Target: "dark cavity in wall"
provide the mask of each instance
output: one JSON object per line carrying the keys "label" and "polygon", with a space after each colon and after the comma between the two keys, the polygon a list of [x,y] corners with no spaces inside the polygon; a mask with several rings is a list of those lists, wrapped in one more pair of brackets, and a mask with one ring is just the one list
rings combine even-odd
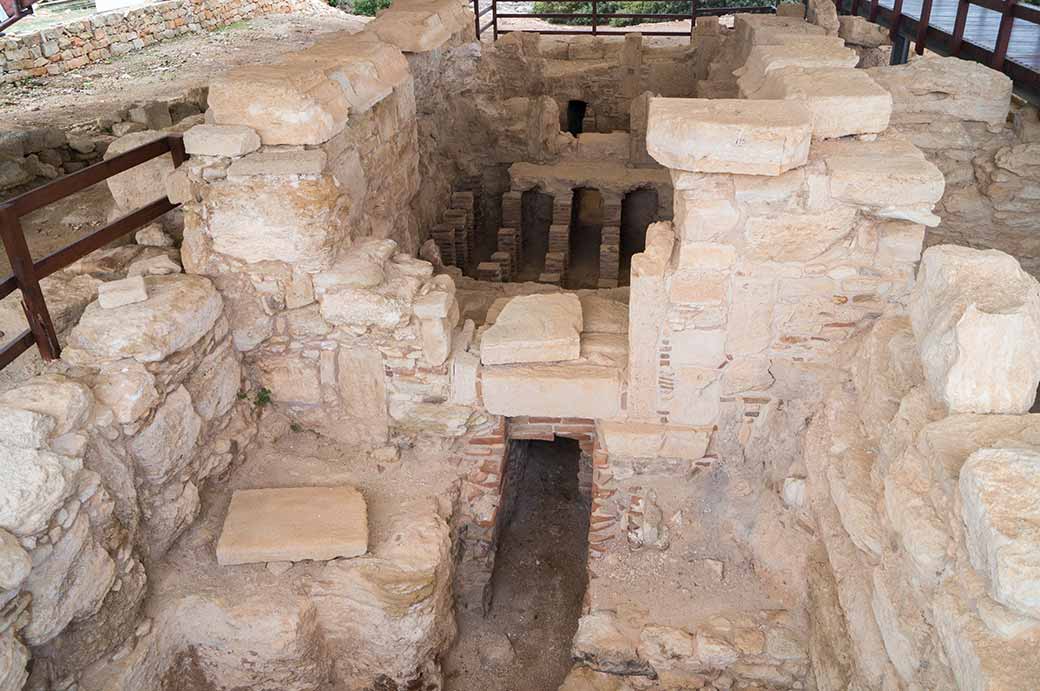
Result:
{"label": "dark cavity in wall", "polygon": [[553,196],[537,190],[530,190],[523,193],[521,199],[521,228],[523,255],[523,265],[520,271],[520,281],[535,281],[544,270],[545,258],[548,248],[549,228],[552,222],[553,206]]}
{"label": "dark cavity in wall", "polygon": [[587,110],[587,102],[579,100],[569,100],[567,108],[567,131],[576,136],[580,135],[583,131],[583,123]]}
{"label": "dark cavity in wall", "polygon": [[497,520],[498,544],[492,579],[490,609],[483,619],[476,610],[459,611],[460,638],[445,662],[446,688],[450,691],[557,691],[571,667],[570,648],[580,615],[587,582],[586,564],[588,547],[589,501],[579,492],[579,448],[577,440],[557,438],[554,442],[513,440],[509,444],[502,499]]}
{"label": "dark cavity in wall", "polygon": [[603,197],[598,190],[590,188],[578,188],[573,191],[572,206],[572,215],[569,239],[569,264],[567,272],[567,287],[572,289],[585,288],[596,288],[598,284],[599,260],[604,214]]}
{"label": "dark cavity in wall", "polygon": [[629,285],[631,259],[633,255],[644,251],[647,226],[657,220],[658,198],[657,190],[652,189],[638,189],[626,194],[622,200],[620,242],[619,285]]}

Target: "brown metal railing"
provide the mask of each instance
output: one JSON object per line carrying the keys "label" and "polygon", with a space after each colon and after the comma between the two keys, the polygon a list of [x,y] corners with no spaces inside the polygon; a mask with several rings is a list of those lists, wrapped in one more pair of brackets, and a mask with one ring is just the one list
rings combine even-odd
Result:
{"label": "brown metal railing", "polygon": [[[700,0],[689,0],[690,12],[682,14],[629,13],[600,12],[600,0],[556,0],[571,4],[591,4],[591,12],[575,13],[498,12],[498,0],[491,0],[490,4],[482,8],[482,0],[472,0],[478,41],[485,31],[492,29],[494,41],[502,34],[518,31],[527,31],[540,34],[579,35],[589,34],[594,36],[623,35],[633,31],[622,27],[611,27],[610,21],[614,19],[660,21],[690,20],[690,31],[668,30],[640,30],[641,35],[650,36],[692,36],[697,16],[719,16],[738,13],[775,13],[775,6],[766,4],[746,7],[700,7]],[[499,21],[510,19],[590,20],[589,29],[512,29],[499,27]],[[642,0],[651,3],[674,2],[676,0]],[[482,26],[481,18],[491,13],[491,19]]]}
{"label": "brown metal railing", "polygon": [[40,285],[40,280],[64,268],[93,251],[151,222],[179,206],[170,202],[165,195],[153,202],[34,262],[27,245],[20,221],[23,216],[155,158],[170,153],[176,168],[186,159],[181,136],[172,134],[43,185],[0,204],[0,233],[13,273],[0,280],[0,300],[20,289],[22,296],[22,304],[29,328],[0,351],[0,370],[35,344],[44,360],[53,360],[60,356],[60,345]]}
{"label": "brown metal railing", "polygon": [[[953,3],[948,0],[922,0],[920,15],[917,19],[904,13],[903,0],[893,0],[891,8],[882,6],[878,0],[852,0],[847,9],[853,15],[865,14],[869,20],[888,26],[890,35],[902,55],[894,55],[893,63],[903,62],[909,49],[909,41],[913,39],[915,52],[922,56],[926,47],[938,53],[975,60],[1007,74],[1013,79],[1019,92],[1035,101],[1040,100],[1040,7],[1022,3],[1017,0],[956,0],[956,13],[952,28],[948,30],[930,23],[937,8],[945,9],[947,20]],[[968,25],[969,10],[972,5],[997,13],[1001,16],[996,31],[986,36],[994,41],[992,48],[965,39],[965,32]],[[1036,26],[1034,53],[1022,61],[1007,57],[1016,19]],[[846,10],[845,0],[835,0],[840,13]]]}

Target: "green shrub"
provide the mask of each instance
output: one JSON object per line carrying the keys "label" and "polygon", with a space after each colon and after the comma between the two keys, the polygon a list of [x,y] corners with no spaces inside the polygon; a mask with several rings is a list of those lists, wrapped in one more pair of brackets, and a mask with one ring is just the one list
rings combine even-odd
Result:
{"label": "green shrub", "polygon": [[[687,0],[677,0],[670,2],[645,2],[637,0],[608,0],[596,3],[598,15],[621,14],[636,14],[689,15],[691,3]],[[533,3],[533,12],[538,13],[562,13],[589,14],[589,18],[569,19],[552,19],[546,20],[553,24],[591,25],[592,2],[573,3],[543,0]],[[774,4],[776,0],[702,0],[699,4],[700,8],[723,7],[748,7]],[[603,21],[599,25],[626,26],[655,21],[651,19],[611,19]]]}
{"label": "green shrub", "polygon": [[392,0],[353,0],[353,13],[358,15],[371,16],[375,16],[377,12],[390,6]]}

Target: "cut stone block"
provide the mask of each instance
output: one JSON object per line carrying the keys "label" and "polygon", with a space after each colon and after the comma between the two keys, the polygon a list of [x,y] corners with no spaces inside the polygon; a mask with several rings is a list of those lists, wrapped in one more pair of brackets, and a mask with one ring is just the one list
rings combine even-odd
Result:
{"label": "cut stone block", "polygon": [[981,251],[953,245],[938,245],[925,250],[910,302],[911,322],[931,394],[952,412],[999,413],[1019,414],[1028,412],[1034,401],[1040,377],[1040,283],[1021,269],[1017,259],[996,250]]}
{"label": "cut stone block", "polygon": [[1012,82],[1009,77],[982,64],[954,57],[923,57],[904,65],[870,68],[867,72],[878,84],[890,92],[893,98],[893,119],[897,122],[912,122],[933,123],[937,117],[982,122],[997,125],[1005,123],[1010,106]]}
{"label": "cut stone block", "polygon": [[236,157],[245,155],[258,149],[261,143],[256,131],[249,127],[238,125],[221,125],[201,124],[193,127],[184,133],[183,140],[186,153],[193,155]]}
{"label": "cut stone block", "polygon": [[775,176],[807,163],[812,132],[812,114],[804,104],[792,101],[766,100],[653,98],[650,103],[647,143],[649,153],[660,163],[670,168],[694,172],[737,173]]}
{"label": "cut stone block", "polygon": [[238,490],[234,492],[216,549],[218,564],[229,565],[275,561],[327,560],[365,555],[368,548],[367,508],[364,498],[356,488],[349,486]]}
{"label": "cut stone block", "polygon": [[1024,449],[983,449],[972,454],[962,467],[959,481],[968,550],[973,565],[989,581],[989,591],[993,599],[1024,615],[1040,618],[1040,452]]}
{"label": "cut stone block", "polygon": [[847,15],[838,17],[839,25],[839,37],[845,40],[846,44],[864,47],[873,48],[892,44],[888,31],[880,25],[860,16]]}
{"label": "cut stone block", "polygon": [[836,68],[855,68],[860,58],[853,50],[845,47],[842,39],[835,37],[811,37],[787,41],[780,45],[759,45],[752,48],[745,65],[734,73],[738,78],[738,86],[741,94],[749,98],[759,90],[770,72],[792,66],[798,66],[808,68],[829,67]]}
{"label": "cut stone block", "polygon": [[696,460],[704,456],[711,434],[710,429],[665,425],[657,423],[614,420],[599,420],[597,424],[597,432],[603,445],[610,454],[622,457],[643,458],[669,457]]}
{"label": "cut stone block", "polygon": [[481,341],[481,359],[484,364],[499,364],[564,361],[577,359],[580,354],[580,334],[583,328],[581,303],[577,295],[561,293],[513,297],[504,307],[492,326],[483,334]]}
{"label": "cut stone block", "polygon": [[103,283],[98,286],[98,304],[105,309],[114,309],[126,305],[147,301],[148,296],[143,277],[139,275],[116,281]]}
{"label": "cut stone block", "polygon": [[489,413],[508,416],[526,415],[564,417],[578,417],[594,419],[617,417],[620,411],[621,372],[618,368],[586,365],[567,364],[551,365],[542,364],[484,367],[482,371],[482,389],[485,406]]}
{"label": "cut stone block", "polygon": [[244,176],[259,175],[278,176],[321,175],[325,168],[327,156],[324,150],[318,149],[308,150],[268,151],[253,153],[233,162],[228,169],[228,176]]}
{"label": "cut stone block", "polygon": [[276,64],[272,65],[253,65],[236,68],[214,79],[210,85],[208,102],[215,124],[247,125],[257,131],[264,145],[293,144],[321,144],[342,131],[347,121],[349,104],[341,88],[325,75],[324,71],[307,64]]}
{"label": "cut stone block", "polygon": [[759,99],[803,100],[813,115],[813,137],[820,139],[843,137],[856,134],[880,133],[887,129],[892,110],[892,96],[879,86],[862,70],[851,68],[820,68],[786,67],[769,72],[762,86],[752,97]]}
{"label": "cut stone block", "polygon": [[830,179],[830,195],[844,203],[880,209],[882,216],[899,216],[899,210],[916,208],[928,212],[941,199],[945,189],[945,180],[940,170],[926,159],[923,153],[911,143],[897,139],[883,138],[873,142],[853,140],[822,142],[814,147],[813,158],[820,157],[825,162]]}
{"label": "cut stone block", "polygon": [[[165,178],[175,170],[171,154],[164,154],[108,179],[106,182],[118,207],[126,211],[138,209],[164,196],[165,192]],[[106,150],[103,159],[108,160],[118,155],[165,137],[167,133],[148,130],[128,134],[112,142]]]}

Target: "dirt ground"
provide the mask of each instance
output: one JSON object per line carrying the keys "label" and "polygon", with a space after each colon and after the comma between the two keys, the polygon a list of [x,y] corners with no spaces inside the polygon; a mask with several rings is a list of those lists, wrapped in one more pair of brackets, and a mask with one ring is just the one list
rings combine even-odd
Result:
{"label": "dirt ground", "polygon": [[217,75],[237,65],[272,62],[281,54],[308,46],[321,34],[336,31],[359,31],[369,19],[344,13],[326,6],[313,15],[270,15],[240,22],[210,33],[185,35],[109,61],[42,80],[29,80],[0,87],[0,119],[11,125],[67,127],[89,122],[125,107],[136,100],[163,100],[185,92],[193,87],[205,85]]}
{"label": "dirt ground", "polygon": [[524,474],[516,489],[517,495],[513,516],[502,535],[496,558],[491,611],[483,618],[479,611],[459,611],[459,638],[443,664],[447,691],[556,691],[571,668],[571,641],[576,631],[586,584],[587,536],[589,509],[579,496],[577,474],[578,445],[569,439],[556,442],[532,442]]}

